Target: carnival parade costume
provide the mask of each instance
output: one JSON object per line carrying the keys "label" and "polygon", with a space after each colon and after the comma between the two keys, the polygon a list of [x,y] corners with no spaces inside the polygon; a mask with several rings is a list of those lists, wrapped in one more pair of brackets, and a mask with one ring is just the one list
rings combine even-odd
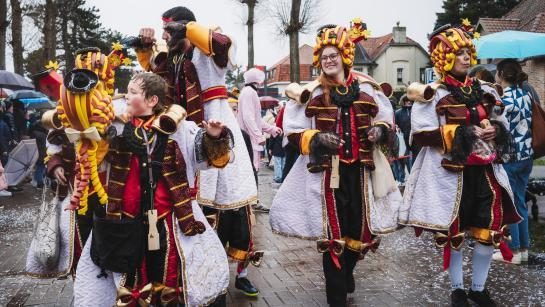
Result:
{"label": "carnival parade costume", "polygon": [[[464,76],[455,76],[451,73],[459,50],[466,47],[469,52],[471,65],[476,65],[476,51],[471,39],[479,37],[466,19],[461,27],[444,26],[430,35],[430,52],[435,71],[440,79],[433,84],[425,85],[414,83],[408,88],[409,99],[413,100],[411,142],[422,148],[414,164],[405,188],[404,205],[400,213],[400,223],[415,227],[418,233],[424,230],[434,232],[436,246],[444,248],[444,268],[449,270],[452,286],[452,306],[468,306],[463,284],[462,251],[465,236],[469,236],[477,241],[473,254],[473,277],[469,297],[482,306],[493,304],[485,288],[485,284],[494,247],[499,248],[506,258],[510,252],[503,241],[508,237],[506,225],[519,222],[520,218],[513,204],[513,196],[507,176],[501,164],[502,158],[508,151],[509,137],[506,127],[507,122],[503,114],[503,105],[494,85]],[[485,128],[490,125],[496,128],[496,138],[492,141],[486,142],[475,137],[474,126]]]}
{"label": "carnival parade costume", "polygon": [[[393,178],[387,159],[380,149],[380,144],[388,143],[393,116],[391,104],[380,85],[370,77],[350,71],[353,63],[355,46],[353,41],[366,37],[367,32],[360,21],[358,29],[354,27],[349,31],[341,26],[324,26],[318,31],[314,51],[314,65],[319,68],[321,54],[326,45],[338,48],[345,73],[346,83],[333,86],[328,93],[319,79],[303,87],[292,83],[285,92],[291,99],[287,104],[283,123],[285,134],[291,143],[300,149],[301,154],[274,198],[270,213],[270,221],[273,231],[280,234],[317,240],[317,250],[323,254],[323,265],[326,282],[327,302],[333,306],[346,306],[347,294],[355,291],[353,272],[357,261],[362,259],[369,250],[376,251],[381,239],[377,236],[397,230],[397,211],[403,200]],[[373,128],[380,129],[382,135],[375,144],[368,139],[368,132]],[[345,144],[339,148],[334,145],[329,155],[325,150],[327,143],[340,138]]]}
{"label": "carnival parade costume", "polygon": [[[66,101],[72,99],[71,115],[87,119],[80,122],[76,128],[86,132],[91,139],[84,142],[77,142],[80,138],[80,132],[71,127],[66,127],[62,124],[68,119],[65,110],[60,103],[58,109],[45,112],[42,119],[44,126],[48,127],[46,164],[48,177],[53,178],[53,172],[59,167],[64,169],[68,185],[56,184],[57,198],[73,208],[81,201],[81,206],[77,205],[78,210],[60,210],[60,256],[56,267],[46,267],[36,259],[34,248],[35,240],[32,241],[27,257],[26,270],[29,275],[40,277],[59,277],[74,273],[83,248],[92,229],[92,219],[94,208],[107,202],[107,196],[99,178],[104,179],[105,173],[100,167],[108,150],[108,144],[100,135],[107,135],[106,127],[115,119],[112,99],[115,71],[123,62],[125,56],[120,48],[114,48],[110,54],[102,54],[98,48],[87,48],[76,51],[75,72],[81,73],[69,73],[65,79],[75,86],[80,82],[85,85],[90,79],[94,88],[85,95],[70,94],[62,85],[63,81],[56,72],[58,66],[55,62],[39,76],[50,78],[48,86],[52,95]],[[85,161],[76,160],[86,152],[89,159]],[[78,192],[72,194],[74,188]],[[83,92],[84,88],[76,91]],[[49,71],[49,75],[43,74]],[[93,74],[87,72],[92,70]]]}
{"label": "carnival parade costume", "polygon": [[[228,103],[228,93],[225,84],[225,74],[232,64],[235,46],[231,38],[224,34],[217,28],[207,28],[197,23],[194,14],[186,7],[176,7],[163,14],[164,29],[171,34],[170,48],[168,52],[154,52],[153,46],[137,46],[136,51],[141,66],[162,76],[168,82],[168,92],[167,99],[170,103],[183,106],[188,111],[187,120],[200,125],[201,121],[212,118],[222,121],[232,132],[234,138],[233,159],[225,168],[201,170],[197,178],[199,188],[197,196],[198,203],[204,206],[204,210],[211,223],[217,229],[218,235],[227,248],[227,256],[240,263],[237,272],[244,276],[249,263],[259,264],[262,253],[253,251],[251,216],[252,212],[250,205],[257,202],[257,188],[250,158],[238,123]],[[172,47],[186,39],[191,43],[190,49],[183,51]],[[247,290],[243,290],[247,295],[254,296],[259,292],[248,282]]]}
{"label": "carnival parade costume", "polygon": [[[69,249],[64,252],[73,266],[77,265],[74,287],[75,306],[135,306],[180,304],[195,306],[212,303],[226,291],[229,278],[228,264],[221,243],[196,202],[195,172],[210,166],[224,167],[229,160],[232,137],[227,128],[219,140],[213,140],[192,122],[185,121],[186,110],[179,106],[169,106],[161,113],[150,117],[129,119],[124,112],[126,106],[121,102],[115,110],[106,87],[113,87],[113,74],[105,73],[109,64],[120,62],[120,57],[104,58],[96,48],[90,48],[77,55],[75,70],[68,73],[61,88],[61,99],[57,108],[56,121],[70,142],[74,143],[76,164],[73,179],[73,190],[62,204],[63,209],[76,210],[78,214],[90,215],[92,228],[85,243],[78,249]],[[71,228],[64,230],[61,216],[61,236],[70,235],[65,241],[72,242],[78,233]],[[60,264],[66,263],[65,255],[61,255]],[[80,256],[79,262],[73,260],[75,254]],[[70,168],[64,161],[65,170]],[[72,215],[67,220],[74,221]]]}

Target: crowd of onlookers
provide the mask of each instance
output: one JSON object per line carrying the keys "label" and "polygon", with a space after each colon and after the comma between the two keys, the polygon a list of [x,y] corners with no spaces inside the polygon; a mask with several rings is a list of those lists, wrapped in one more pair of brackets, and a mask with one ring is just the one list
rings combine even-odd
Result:
{"label": "crowd of onlookers", "polygon": [[31,181],[33,186],[42,188],[45,175],[45,169],[44,160],[46,156],[46,144],[47,130],[42,126],[40,118],[43,113],[40,111],[27,109],[23,103],[17,100],[6,99],[0,102],[0,171],[2,178],[0,181],[6,182],[6,188],[0,188],[0,196],[11,196],[13,192],[18,192],[22,190],[21,187],[13,185],[5,180],[4,169],[8,164],[10,159],[9,155],[21,140],[26,139],[35,139],[38,149],[38,159],[35,166]]}

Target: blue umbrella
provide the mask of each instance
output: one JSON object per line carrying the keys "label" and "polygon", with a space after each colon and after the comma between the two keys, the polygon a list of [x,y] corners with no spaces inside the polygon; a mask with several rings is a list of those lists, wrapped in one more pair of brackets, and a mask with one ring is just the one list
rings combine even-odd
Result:
{"label": "blue umbrella", "polygon": [[536,56],[545,55],[545,33],[539,33],[516,31],[503,31],[484,36],[477,40],[474,40],[477,52],[477,57],[481,59],[500,58],[513,58],[517,59],[522,58],[526,58]]}

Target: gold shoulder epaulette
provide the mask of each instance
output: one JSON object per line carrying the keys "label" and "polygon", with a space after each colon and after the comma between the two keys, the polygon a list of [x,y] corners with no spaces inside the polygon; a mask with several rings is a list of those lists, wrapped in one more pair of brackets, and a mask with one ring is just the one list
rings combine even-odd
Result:
{"label": "gold shoulder epaulette", "polygon": [[288,85],[285,90],[285,95],[289,98],[294,100],[302,104],[306,104],[310,101],[312,92],[321,84],[317,79],[303,86],[297,83],[292,83]]}
{"label": "gold shoulder epaulette", "polygon": [[440,83],[436,82],[428,84],[424,84],[417,82],[412,82],[407,89],[407,97],[411,100],[417,102],[431,102],[435,96],[436,92],[439,87],[444,87]]}

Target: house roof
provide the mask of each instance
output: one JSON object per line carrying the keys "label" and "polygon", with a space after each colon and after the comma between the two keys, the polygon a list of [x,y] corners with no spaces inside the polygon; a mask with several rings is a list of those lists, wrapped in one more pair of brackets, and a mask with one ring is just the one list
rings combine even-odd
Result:
{"label": "house roof", "polygon": [[486,34],[490,34],[507,30],[514,30],[545,33],[545,1],[541,0],[523,0],[501,18],[480,18],[478,24]]}
{"label": "house roof", "polygon": [[371,59],[364,47],[360,44],[356,44],[356,49],[354,61],[354,65],[376,65],[376,63],[372,60]]}
{"label": "house roof", "polygon": [[[313,63],[313,47],[307,44],[303,44],[299,49],[299,59],[300,65],[311,64]],[[290,64],[290,60],[289,53],[288,55],[284,57],[279,61],[270,67],[270,69],[271,69],[280,65],[285,64],[289,65]]]}
{"label": "house roof", "polygon": [[501,18],[480,18],[478,24],[483,27],[484,31],[488,33],[492,33],[504,31],[509,30],[517,30],[520,24],[520,19],[506,18],[505,19]]}
{"label": "house roof", "polygon": [[393,37],[393,32],[383,36],[378,37],[374,37],[364,40],[359,43],[365,50],[369,56],[370,60],[374,62],[387,48],[394,45],[401,46],[414,46],[419,48],[423,51],[426,52],[424,48],[418,43],[412,39],[408,37],[406,43],[395,43]]}
{"label": "house roof", "polygon": [[540,13],[545,12],[545,1],[541,0],[522,0],[505,15],[504,14],[503,18],[515,18],[523,20],[530,19],[534,19],[536,15]]}

